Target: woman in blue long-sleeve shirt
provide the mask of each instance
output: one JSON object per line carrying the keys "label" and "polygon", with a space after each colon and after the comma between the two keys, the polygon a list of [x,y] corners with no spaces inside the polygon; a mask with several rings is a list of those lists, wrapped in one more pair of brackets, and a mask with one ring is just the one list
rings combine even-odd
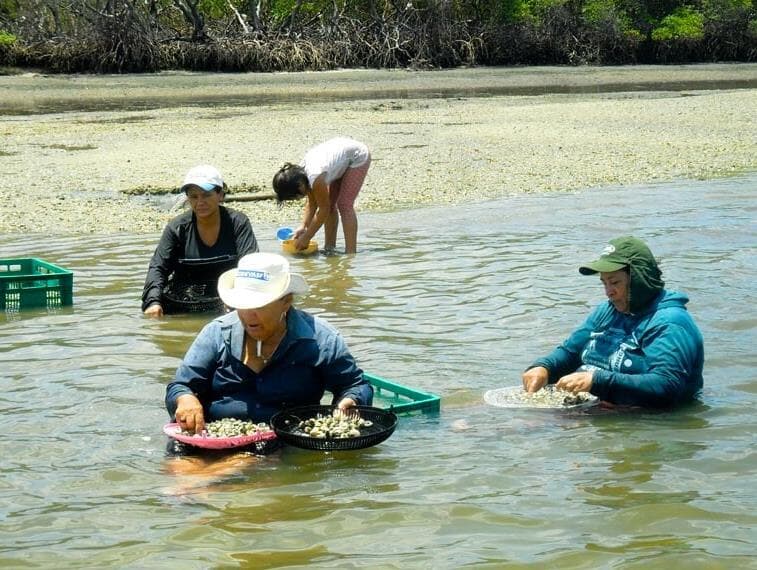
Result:
{"label": "woman in blue long-sleeve shirt", "polygon": [[704,355],[702,335],[685,306],[689,299],[686,295],[664,289],[661,270],[647,245],[639,239],[626,236],[611,240],[598,259],[579,268],[580,274],[591,275],[599,273],[608,301],[597,306],[583,323],[559,346],[546,356],[535,361],[523,374],[523,386],[528,391],[533,393],[548,383],[556,383],[557,388],[574,392],[588,391],[608,403],[649,407],[668,407],[694,399],[702,389]]}
{"label": "woman in blue long-sleeve shirt", "polygon": [[186,354],[166,392],[165,403],[168,411],[185,431],[201,432],[207,422],[229,417],[257,422],[268,422],[272,415],[285,407],[318,404],[326,391],[333,393],[333,403],[342,410],[359,405],[372,405],[373,391],[339,333],[325,321],[293,307],[293,295],[306,293],[308,289],[303,277],[290,272],[289,262],[278,254],[255,253],[244,256],[237,267],[222,274],[218,282],[219,295],[226,305],[237,310],[212,321],[204,327]]}

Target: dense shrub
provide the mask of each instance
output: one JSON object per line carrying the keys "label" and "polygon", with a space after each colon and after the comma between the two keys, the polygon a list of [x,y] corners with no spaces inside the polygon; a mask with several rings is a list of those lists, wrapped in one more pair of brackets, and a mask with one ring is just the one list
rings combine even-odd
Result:
{"label": "dense shrub", "polygon": [[171,69],[230,71],[322,70],[343,67],[390,67],[436,68],[466,65],[665,63],[714,60],[757,61],[757,18],[752,0],[208,0],[110,0],[98,3],[87,0],[68,0],[64,3],[45,0],[0,0],[0,59],[0,65],[32,66],[59,72],[147,72]]}
{"label": "dense shrub", "polygon": [[652,39],[658,41],[683,40],[701,40],[704,36],[704,16],[699,12],[689,7],[683,7],[677,9],[671,14],[662,19],[659,26],[652,31]]}
{"label": "dense shrub", "polygon": [[0,47],[7,47],[11,46],[15,44],[17,40],[16,36],[7,32],[0,30]]}

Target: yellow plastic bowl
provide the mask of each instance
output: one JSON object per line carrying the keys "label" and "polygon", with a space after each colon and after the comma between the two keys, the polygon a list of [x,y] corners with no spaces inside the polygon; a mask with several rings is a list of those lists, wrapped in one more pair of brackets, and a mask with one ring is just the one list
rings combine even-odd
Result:
{"label": "yellow plastic bowl", "polygon": [[297,255],[310,255],[316,253],[318,250],[318,245],[316,241],[311,240],[309,243],[307,248],[303,250],[296,249],[294,239],[288,239],[282,241],[282,250],[286,253]]}

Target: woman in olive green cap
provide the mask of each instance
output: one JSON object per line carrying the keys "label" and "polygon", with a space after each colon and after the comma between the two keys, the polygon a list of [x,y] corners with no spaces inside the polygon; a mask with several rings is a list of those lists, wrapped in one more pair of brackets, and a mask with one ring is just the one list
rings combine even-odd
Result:
{"label": "woman in olive green cap", "polygon": [[597,260],[578,267],[582,275],[599,274],[608,300],[596,307],[580,327],[548,355],[533,362],[522,375],[523,387],[530,392],[537,391],[548,383],[556,383],[556,388],[574,392],[590,392],[604,401],[615,404],[654,407],[667,407],[694,399],[702,388],[704,355],[702,335],[685,306],[689,299],[685,294],[664,289],[661,271],[652,253],[644,242],[634,237],[626,236],[611,240]]}

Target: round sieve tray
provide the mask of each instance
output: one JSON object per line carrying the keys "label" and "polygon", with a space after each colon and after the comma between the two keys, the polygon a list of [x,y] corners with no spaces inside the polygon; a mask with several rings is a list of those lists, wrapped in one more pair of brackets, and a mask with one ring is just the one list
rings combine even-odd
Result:
{"label": "round sieve tray", "polygon": [[280,441],[290,445],[305,449],[327,451],[338,451],[362,449],[376,445],[387,439],[394,431],[398,423],[398,417],[394,412],[373,407],[361,406],[352,409],[357,411],[361,418],[373,422],[372,426],[360,428],[361,435],[353,438],[314,438],[307,435],[297,427],[300,422],[320,415],[331,416],[335,408],[331,406],[321,405],[312,405],[285,409],[272,417],[270,424]]}
{"label": "round sieve tray", "polygon": [[[215,292],[214,286],[204,283],[179,286],[176,290],[173,288],[164,288],[162,302],[164,308],[164,312],[168,314],[195,312],[223,312],[224,308],[224,304]],[[205,294],[209,291],[214,291],[209,295]]]}
{"label": "round sieve tray", "polygon": [[264,432],[251,435],[245,435],[230,437],[211,437],[205,434],[186,435],[181,433],[182,431],[178,423],[168,423],[163,428],[164,433],[170,437],[188,445],[205,449],[220,450],[246,446],[256,443],[276,439],[276,434],[271,431]]}
{"label": "round sieve tray", "polygon": [[[553,401],[547,401],[541,402],[527,395],[521,385],[490,390],[484,393],[483,399],[487,404],[498,407],[505,408],[541,410],[580,410],[590,408],[598,404],[599,400],[596,396],[586,393],[581,393],[581,401],[573,403],[557,403]],[[551,395],[557,393],[553,385],[549,385],[542,389]]]}

